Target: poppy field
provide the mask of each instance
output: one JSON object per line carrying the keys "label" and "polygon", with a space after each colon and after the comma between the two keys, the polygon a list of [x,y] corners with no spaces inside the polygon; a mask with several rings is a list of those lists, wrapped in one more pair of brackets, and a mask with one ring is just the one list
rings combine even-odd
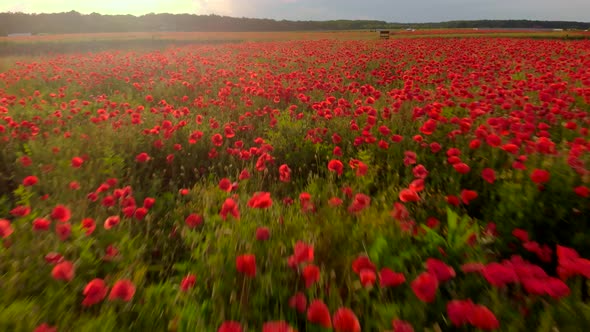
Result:
{"label": "poppy field", "polygon": [[154,51],[118,50],[27,58],[0,71],[0,331],[340,331],[590,331],[590,41],[494,38],[430,38],[377,40],[302,40],[186,45]]}

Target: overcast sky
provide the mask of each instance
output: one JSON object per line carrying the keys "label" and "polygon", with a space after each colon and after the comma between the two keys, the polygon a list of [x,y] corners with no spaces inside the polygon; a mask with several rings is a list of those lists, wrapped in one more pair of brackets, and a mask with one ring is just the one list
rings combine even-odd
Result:
{"label": "overcast sky", "polygon": [[590,22],[590,0],[407,0],[403,1],[397,0],[168,0],[162,1],[150,0],[0,0],[0,12],[13,11],[32,13],[50,13],[74,10],[86,14],[94,12],[105,14],[127,14],[140,15],[148,13],[170,13],[215,14],[232,16],[297,20],[365,19],[384,20],[390,22],[432,22],[468,19],[517,19],[568,20]]}

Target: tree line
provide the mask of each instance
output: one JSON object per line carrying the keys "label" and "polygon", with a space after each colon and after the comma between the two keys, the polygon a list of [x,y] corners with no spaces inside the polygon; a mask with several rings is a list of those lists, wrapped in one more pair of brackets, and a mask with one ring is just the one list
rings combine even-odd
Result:
{"label": "tree line", "polygon": [[140,16],[126,15],[103,15],[95,13],[86,15],[74,11],[50,14],[0,13],[0,35],[15,33],[49,34],[72,33],[135,32],[174,31],[190,32],[195,31],[211,32],[244,31],[299,31],[380,29],[429,28],[498,28],[583,29],[590,29],[590,23],[563,21],[500,20],[453,21],[434,23],[392,23],[375,20],[340,20],[318,21],[299,21],[229,17],[216,15],[172,14],[149,14]]}

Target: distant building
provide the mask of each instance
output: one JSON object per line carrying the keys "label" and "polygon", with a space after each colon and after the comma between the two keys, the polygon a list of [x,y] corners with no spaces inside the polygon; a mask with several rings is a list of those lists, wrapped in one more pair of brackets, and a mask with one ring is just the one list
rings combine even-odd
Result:
{"label": "distant building", "polygon": [[9,37],[23,37],[32,36],[32,33],[28,32],[26,33],[10,33],[6,36]]}

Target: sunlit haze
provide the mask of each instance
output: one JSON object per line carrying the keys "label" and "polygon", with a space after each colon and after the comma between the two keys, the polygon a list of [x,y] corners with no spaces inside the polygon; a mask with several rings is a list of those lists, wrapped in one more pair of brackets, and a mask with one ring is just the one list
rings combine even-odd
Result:
{"label": "sunlit haze", "polygon": [[298,20],[361,19],[374,19],[392,22],[427,22],[476,19],[526,19],[590,21],[590,1],[586,0],[450,0],[443,1],[435,0],[406,1],[388,0],[367,0],[363,1],[339,0],[172,0],[165,1],[145,0],[118,1],[114,0],[91,1],[58,0],[54,1],[38,0],[3,0],[0,6],[0,12],[53,13],[74,10],[84,14],[96,13],[105,14],[124,14],[141,15],[149,13],[171,13],[214,14],[238,17],[268,18]]}

